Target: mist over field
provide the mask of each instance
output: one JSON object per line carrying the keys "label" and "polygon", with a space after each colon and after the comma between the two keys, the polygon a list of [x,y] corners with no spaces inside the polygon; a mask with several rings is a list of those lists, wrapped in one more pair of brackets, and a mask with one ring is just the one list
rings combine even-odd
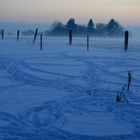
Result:
{"label": "mist over field", "polygon": [[[34,29],[38,28],[40,32],[47,31],[49,31],[51,29],[52,25],[53,24],[46,24],[48,23],[44,24],[38,24],[32,23],[34,24],[29,24],[25,23],[27,24],[21,23],[23,24],[19,23],[8,23],[0,22],[0,25],[1,29],[5,29],[5,32],[8,33],[16,34],[16,33],[18,29],[23,32],[29,30],[36,30]],[[140,37],[140,27],[138,26],[123,26],[126,31],[127,29],[130,33],[132,38],[133,37]]]}

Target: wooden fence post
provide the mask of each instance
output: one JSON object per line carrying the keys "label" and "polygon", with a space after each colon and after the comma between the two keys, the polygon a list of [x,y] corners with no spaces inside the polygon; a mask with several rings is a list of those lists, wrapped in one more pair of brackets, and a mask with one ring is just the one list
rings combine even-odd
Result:
{"label": "wooden fence post", "polygon": [[125,39],[124,46],[124,50],[127,51],[128,47],[129,32],[127,31],[125,31]]}
{"label": "wooden fence post", "polygon": [[34,35],[33,45],[35,43],[38,31],[37,27]]}
{"label": "wooden fence post", "polygon": [[72,30],[69,30],[69,45],[72,45]]}
{"label": "wooden fence post", "polygon": [[19,29],[17,32],[17,42],[19,39]]}
{"label": "wooden fence post", "polygon": [[42,33],[40,36],[40,50],[42,50]]}
{"label": "wooden fence post", "polygon": [[3,41],[4,37],[4,29],[2,29],[1,32],[1,38]]}
{"label": "wooden fence post", "polygon": [[89,51],[89,35],[87,35],[87,51]]}

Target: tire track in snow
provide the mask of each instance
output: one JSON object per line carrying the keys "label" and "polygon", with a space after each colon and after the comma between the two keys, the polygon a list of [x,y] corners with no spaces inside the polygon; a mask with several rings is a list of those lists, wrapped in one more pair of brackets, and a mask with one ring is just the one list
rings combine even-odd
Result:
{"label": "tire track in snow", "polygon": [[82,92],[84,91],[83,87],[76,85],[73,84],[69,82],[67,82],[67,79],[77,79],[81,77],[77,76],[71,76],[59,73],[47,72],[45,72],[53,75],[56,75],[60,77],[64,77],[65,78],[55,79],[57,80],[52,80],[41,78],[37,76],[30,73],[24,72],[24,71],[19,69],[20,67],[24,67],[25,69],[29,69],[33,71],[44,72],[38,69],[30,67],[30,66],[22,61],[18,61],[10,58],[2,58],[1,56],[0,64],[0,68],[6,70],[13,79],[20,84],[25,84],[23,85],[29,84],[33,86],[50,87],[58,88],[59,89],[64,89],[70,92],[74,91],[77,92]]}

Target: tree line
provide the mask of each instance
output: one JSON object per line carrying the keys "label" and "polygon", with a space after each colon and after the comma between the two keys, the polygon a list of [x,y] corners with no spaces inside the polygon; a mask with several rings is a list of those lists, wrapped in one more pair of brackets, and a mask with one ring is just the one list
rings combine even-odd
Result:
{"label": "tree line", "polygon": [[114,19],[111,19],[107,24],[103,23],[98,23],[95,25],[92,19],[89,20],[87,24],[88,25],[80,25],[75,22],[75,19],[71,18],[70,18],[66,24],[64,24],[61,22],[54,22],[52,25],[52,27],[49,32],[47,32],[48,35],[63,36],[67,35],[69,30],[72,30],[73,34],[76,35],[82,36],[82,35],[99,36],[109,36],[113,37],[111,36],[117,37],[122,36],[124,34],[124,30],[121,24]]}
{"label": "tree line", "polygon": [[[91,36],[103,36],[119,37],[124,35],[124,30],[122,26],[119,22],[112,18],[108,23],[99,23],[95,24],[92,19],[89,20],[87,24],[88,25],[84,25],[78,24],[76,23],[74,18],[70,18],[67,22],[68,23],[64,24],[63,23],[58,21],[53,23],[51,29],[47,31],[40,32],[39,30],[38,35],[44,33],[42,34],[53,36],[67,36],[69,31],[72,30],[73,35],[82,36],[88,35]],[[29,30],[21,32],[22,35],[29,36],[34,35],[35,31],[31,29],[32,30]],[[0,35],[2,34],[2,30],[0,30]]]}

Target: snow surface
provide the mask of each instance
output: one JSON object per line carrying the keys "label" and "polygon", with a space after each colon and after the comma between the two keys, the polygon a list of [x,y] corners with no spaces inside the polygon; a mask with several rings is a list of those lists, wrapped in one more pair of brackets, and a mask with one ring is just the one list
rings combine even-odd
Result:
{"label": "snow surface", "polygon": [[[19,41],[15,41],[15,38],[0,40],[0,140],[94,140],[140,140],[140,59],[139,55],[140,49],[140,41],[136,38],[130,38],[129,50],[126,52],[123,51],[123,46],[124,40],[121,38],[103,38],[90,38],[90,51],[86,52],[86,38],[74,38],[72,47],[68,45],[68,39],[63,37],[48,37],[44,39],[42,52],[39,48],[39,39],[33,46],[32,42],[32,38],[23,38]],[[129,102],[116,103],[116,98],[117,92],[121,92],[124,84],[127,84],[127,74],[130,69],[132,72],[132,83],[129,92],[124,92]]]}
{"label": "snow surface", "polygon": [[[93,135],[102,136],[106,135],[110,136],[115,135],[124,135],[131,134],[133,130],[132,126],[123,122],[124,121],[115,120],[114,115],[111,113],[98,112],[94,112],[94,113],[85,114],[73,115],[67,115],[67,113],[65,117],[67,118],[66,121],[61,128],[68,131],[79,134],[84,135]],[[121,131],[124,130],[126,131]]]}

